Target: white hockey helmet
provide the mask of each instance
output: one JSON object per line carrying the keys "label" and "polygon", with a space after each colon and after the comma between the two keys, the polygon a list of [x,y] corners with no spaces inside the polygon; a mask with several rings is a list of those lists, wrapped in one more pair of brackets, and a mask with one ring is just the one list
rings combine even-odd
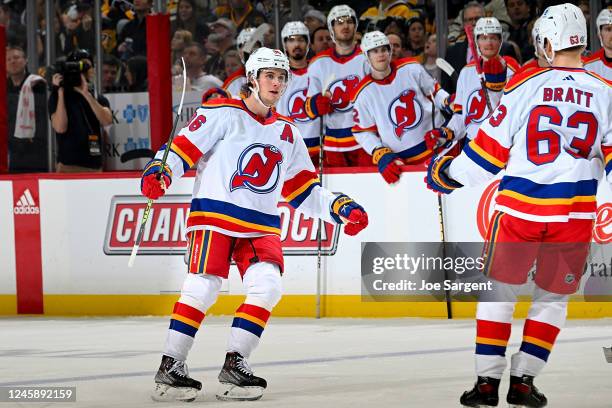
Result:
{"label": "white hockey helmet", "polygon": [[540,55],[541,47],[540,49],[538,37],[539,39],[539,37],[541,18],[537,18],[533,25],[531,35],[532,33],[532,41],[534,49],[534,54],[537,59]]}
{"label": "white hockey helmet", "polygon": [[[474,28],[474,39],[476,43],[476,48],[479,55],[482,55],[480,48],[478,44],[477,40],[480,35],[484,35],[495,34],[500,36],[500,40],[502,37],[503,29],[498,19],[494,17],[483,17],[478,20]],[[497,52],[499,54],[501,47],[502,43],[500,42],[499,48]]]}
{"label": "white hockey helmet", "polygon": [[281,95],[283,94],[291,77],[291,72],[288,58],[286,56],[283,52],[277,49],[272,49],[265,47],[260,47],[250,55],[245,65],[245,68],[247,80],[252,80],[255,84],[255,89],[251,88],[251,90],[259,101],[266,107],[270,107],[262,102],[259,95],[259,87],[258,74],[261,69],[281,69],[285,71],[286,77],[285,85],[281,91]]}
{"label": "white hockey helmet", "polygon": [[358,22],[356,12],[349,6],[344,4],[335,6],[331,9],[327,17],[328,30],[330,34],[331,39],[335,44],[335,37],[333,29],[333,24],[336,19],[343,17],[348,17],[352,18],[355,24],[355,34],[357,30],[357,24]]}
{"label": "white hockey helmet", "polygon": [[[577,46],[586,46],[587,42],[587,36],[586,21],[582,12],[578,7],[570,3],[548,7],[544,12],[541,17],[538,42],[547,61],[551,64],[554,57],[554,52]],[[547,56],[545,45],[546,39],[550,43],[553,53],[551,57]]]}
{"label": "white hockey helmet", "polygon": [[307,27],[303,22],[299,21],[291,21],[286,23],[283,27],[281,31],[281,37],[285,51],[286,53],[286,48],[284,44],[287,38],[294,36],[304,36],[306,40],[307,44],[307,53],[310,45],[310,35],[309,31]]}
{"label": "white hockey helmet", "polygon": [[367,58],[369,51],[378,47],[382,46],[386,46],[390,47],[390,43],[388,37],[383,33],[379,31],[372,31],[363,35],[361,42],[361,50]]}
{"label": "white hockey helmet", "polygon": [[598,35],[600,38],[600,42],[601,40],[601,27],[605,25],[609,25],[612,24],[612,10],[607,8],[606,8],[602,10],[601,11],[597,17],[596,22]]}
{"label": "white hockey helmet", "polygon": [[252,27],[251,27],[241,30],[237,38],[236,43],[237,48],[242,48],[249,40],[252,36],[256,29]]}

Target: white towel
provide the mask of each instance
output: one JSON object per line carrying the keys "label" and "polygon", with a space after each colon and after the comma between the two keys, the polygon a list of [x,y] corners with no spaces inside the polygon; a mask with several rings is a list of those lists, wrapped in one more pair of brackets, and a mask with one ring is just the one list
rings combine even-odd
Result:
{"label": "white towel", "polygon": [[32,89],[33,85],[40,81],[45,82],[43,77],[32,74],[27,77],[22,86],[19,97],[18,104],[14,136],[20,139],[33,139],[35,134],[35,127],[36,123],[35,116],[35,104],[34,95]]}

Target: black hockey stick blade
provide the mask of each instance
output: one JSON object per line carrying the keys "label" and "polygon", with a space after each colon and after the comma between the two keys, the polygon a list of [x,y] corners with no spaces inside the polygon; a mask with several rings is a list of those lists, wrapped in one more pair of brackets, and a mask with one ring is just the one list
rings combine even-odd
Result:
{"label": "black hockey stick blade", "polygon": [[133,160],[143,158],[147,158],[151,159],[155,156],[155,152],[150,149],[135,149],[122,153],[119,160],[123,163]]}

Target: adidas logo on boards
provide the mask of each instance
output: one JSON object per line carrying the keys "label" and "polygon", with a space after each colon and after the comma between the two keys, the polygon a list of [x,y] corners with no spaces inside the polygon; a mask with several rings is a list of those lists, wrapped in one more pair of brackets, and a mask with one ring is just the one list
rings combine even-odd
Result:
{"label": "adidas logo on boards", "polygon": [[13,210],[14,214],[21,215],[26,215],[39,214],[40,212],[39,208],[36,204],[28,188],[23,193],[19,199],[15,204]]}

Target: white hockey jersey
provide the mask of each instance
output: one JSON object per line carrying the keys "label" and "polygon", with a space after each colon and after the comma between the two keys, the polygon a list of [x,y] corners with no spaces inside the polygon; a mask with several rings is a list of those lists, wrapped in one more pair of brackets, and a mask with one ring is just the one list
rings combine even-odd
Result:
{"label": "white hockey jersey", "polygon": [[612,63],[606,61],[603,47],[589,57],[584,60],[584,68],[595,73],[611,82],[612,80]]}
{"label": "white hockey jersey", "polygon": [[[323,86],[329,82],[329,90],[334,111],[325,117],[325,130],[324,149],[328,151],[344,152],[360,149],[359,145],[353,136],[351,130],[353,125],[351,96],[354,90],[367,73],[367,62],[359,46],[356,46],[354,51],[350,54],[341,56],[337,54],[333,48],[320,52],[311,60],[308,71],[309,82],[307,96],[310,97],[323,91]],[[313,117],[310,111],[308,116]]]}
{"label": "white hockey jersey", "polygon": [[227,77],[222,86],[222,88],[228,92],[230,98],[239,98],[242,85],[246,83],[246,73],[244,67],[242,67]]}
{"label": "white hockey jersey", "polygon": [[[454,131],[455,139],[461,139],[466,136],[470,141],[475,137],[479,127],[490,114],[486,100],[476,68],[475,63],[470,63],[461,70],[457,83],[453,109],[455,114],[452,117],[446,127]],[[507,82],[520,69],[518,64],[512,57],[502,57],[506,61],[507,67]],[[496,108],[503,93],[502,91],[498,92],[487,90],[488,95],[493,109]]]}
{"label": "white hockey jersey", "polygon": [[291,117],[301,133],[305,143],[310,153],[316,153],[320,145],[321,118],[310,119],[306,112],[305,106],[308,84],[307,68],[302,69],[292,69],[292,77],[283,95],[276,106],[276,110],[280,115]]}
{"label": "white hockey jersey", "polygon": [[356,139],[366,152],[372,154],[373,150],[383,146],[388,147],[402,158],[406,163],[417,162],[432,154],[427,149],[424,140],[424,134],[433,128],[431,95],[439,109],[443,107],[445,99],[449,96],[415,58],[406,58],[391,63],[391,73],[383,80],[377,80],[368,74],[357,88],[353,97],[354,111],[354,123],[352,131]]}
{"label": "white hockey jersey", "polygon": [[507,84],[499,105],[491,117],[482,124],[475,139],[466,144],[460,156],[453,160],[448,171],[450,177],[466,186],[484,182],[505,168],[496,199],[496,209],[523,219],[541,222],[566,222],[569,218],[595,219],[597,187],[605,166],[608,182],[612,181],[612,85],[604,79],[584,69],[554,68],[539,68],[519,74]]}
{"label": "white hockey jersey", "polygon": [[[320,218],[328,222],[335,222],[331,215],[331,205],[336,196],[321,186],[317,175],[299,131],[290,119],[273,112],[265,121],[250,112],[242,100],[220,98],[209,101],[197,109],[188,125],[181,129],[173,140],[167,162],[175,179],[197,163],[197,171],[186,231],[198,229],[215,230],[234,237],[250,237],[275,234],[280,235],[280,218],[277,205],[282,196],[291,205],[308,215]],[[155,154],[158,159],[163,156],[163,147]]]}

